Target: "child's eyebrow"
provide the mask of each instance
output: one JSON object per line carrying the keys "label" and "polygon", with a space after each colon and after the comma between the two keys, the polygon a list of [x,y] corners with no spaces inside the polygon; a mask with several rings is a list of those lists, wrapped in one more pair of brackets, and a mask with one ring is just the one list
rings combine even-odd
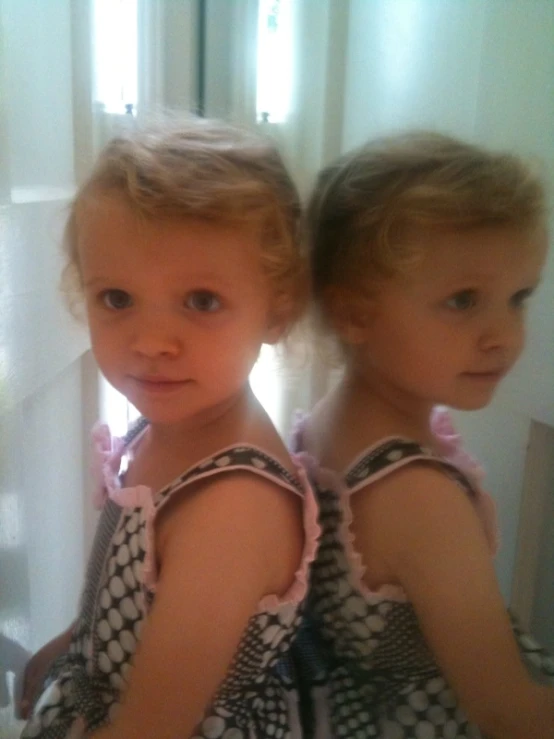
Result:
{"label": "child's eyebrow", "polygon": [[98,284],[114,283],[117,281],[112,278],[109,278],[100,276],[96,276],[83,281],[83,287],[93,287]]}
{"label": "child's eyebrow", "polygon": [[[222,275],[214,273],[201,273],[187,276],[187,290],[192,286],[197,288],[220,287],[229,287],[233,285],[233,281]],[[83,287],[90,288],[100,285],[110,284],[115,285],[124,282],[124,278],[109,276],[97,275],[83,281]]]}
{"label": "child's eyebrow", "polygon": [[532,294],[537,291],[541,284],[542,280],[538,278],[538,280],[531,282],[526,286],[521,289],[526,291],[530,294]]}
{"label": "child's eyebrow", "polygon": [[204,282],[207,285],[215,285],[223,287],[227,287],[232,285],[234,282],[223,275],[211,273],[200,273],[191,276],[190,279],[191,284],[197,283],[201,286]]}
{"label": "child's eyebrow", "polygon": [[[494,281],[498,275],[498,270],[492,270],[488,271],[484,270],[476,270],[470,271],[468,270],[452,276],[448,281],[452,283],[463,282],[469,282],[478,280],[483,281]],[[541,276],[533,277],[532,283],[538,285],[541,280]]]}
{"label": "child's eyebrow", "polygon": [[487,271],[481,270],[468,270],[466,271],[461,271],[457,274],[454,274],[447,279],[448,284],[456,285],[457,284],[464,283],[469,284],[477,282],[489,282],[495,280],[498,274],[496,270]]}
{"label": "child's eyebrow", "polygon": [[447,286],[455,288],[460,287],[462,288],[478,286],[484,284],[490,284],[496,276],[492,274],[478,274],[474,273],[472,274],[466,274],[448,281]]}

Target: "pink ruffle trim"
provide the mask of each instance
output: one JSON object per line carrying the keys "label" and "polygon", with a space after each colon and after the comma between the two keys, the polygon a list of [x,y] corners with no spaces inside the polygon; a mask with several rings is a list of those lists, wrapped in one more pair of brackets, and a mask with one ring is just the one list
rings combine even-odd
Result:
{"label": "pink ruffle trim", "polygon": [[430,422],[432,431],[438,441],[443,458],[462,471],[471,482],[476,494],[474,500],[475,507],[483,526],[491,553],[495,555],[499,548],[500,540],[495,502],[488,492],[481,487],[486,473],[483,468],[463,447],[463,441],[461,435],[455,431],[450,413],[446,407],[438,406],[433,409]]}
{"label": "pink ruffle trim", "polygon": [[[362,581],[366,571],[361,556],[354,546],[354,535],[352,529],[353,516],[350,504],[350,493],[338,474],[326,468],[320,467],[315,457],[306,452],[297,452],[295,456],[300,460],[311,478],[323,490],[338,490],[342,506],[342,521],[338,533],[344,547],[347,560],[350,564],[349,578],[352,585],[361,592],[368,602],[386,600],[403,602],[407,600],[405,592],[401,587],[390,584],[385,584],[377,589],[372,590]],[[299,419],[294,431],[297,435],[297,440],[301,441],[302,431],[302,419]]]}
{"label": "pink ruffle trim", "polygon": [[[158,573],[155,552],[155,515],[154,496],[152,491],[148,486],[121,487],[119,476],[124,449],[124,443],[122,439],[112,436],[108,426],[97,422],[92,431],[93,452],[92,471],[95,486],[93,496],[94,503],[97,508],[102,508],[108,498],[121,507],[143,508],[145,520],[145,557],[143,563],[143,586],[151,592],[155,592]],[[258,606],[259,611],[274,611],[288,604],[297,604],[304,598],[308,587],[309,567],[315,558],[320,530],[317,520],[318,512],[316,500],[303,467],[293,456],[299,480],[304,491],[303,522],[305,537],[302,559],[291,586],[283,596],[271,594],[264,597]]]}
{"label": "pink ruffle trim", "polygon": [[157,576],[157,570],[155,558],[155,544],[154,524],[155,510],[152,491],[149,487],[142,485],[131,487],[121,487],[119,476],[124,449],[124,440],[118,437],[112,437],[109,427],[105,424],[96,423],[92,431],[93,454],[92,465],[92,472],[95,485],[93,495],[93,501],[96,508],[101,509],[108,498],[121,507],[142,508],[145,519],[146,550],[143,565],[143,584],[146,589],[150,590],[154,589]]}
{"label": "pink ruffle trim", "polygon": [[274,612],[286,605],[292,604],[296,605],[303,600],[307,592],[310,566],[316,556],[321,530],[317,520],[318,516],[318,508],[313,490],[309,483],[306,472],[299,455],[291,454],[296,467],[297,476],[302,485],[304,492],[303,523],[305,539],[301,563],[295,574],[293,583],[283,596],[279,596],[272,594],[264,597],[260,602],[258,608],[259,612],[269,611]]}
{"label": "pink ruffle trim", "polygon": [[109,426],[97,422],[92,429],[92,460],[91,469],[94,485],[93,502],[96,509],[102,509],[111,491],[120,487],[118,475],[120,469],[124,446],[122,440],[116,437],[112,437]]}
{"label": "pink ruffle trim", "polygon": [[430,421],[430,428],[438,443],[442,456],[452,464],[460,469],[470,480],[474,485],[479,486],[485,476],[484,468],[463,448],[462,436],[454,428],[451,416],[447,408],[438,406],[432,409]]}
{"label": "pink ruffle trim", "polygon": [[[354,545],[355,538],[352,529],[353,516],[350,503],[351,491],[348,490],[338,474],[320,466],[316,458],[303,450],[303,436],[308,415],[297,411],[291,434],[291,447],[297,458],[301,460],[311,479],[321,488],[340,491],[343,517],[339,532],[351,570],[350,576],[353,584],[370,602],[384,599],[402,602],[408,600],[403,587],[390,584],[386,584],[374,590],[369,589],[363,580],[366,569],[359,554]],[[485,474],[483,468],[463,449],[461,436],[455,431],[448,409],[441,407],[433,409],[431,420],[431,428],[439,443],[443,458],[466,475],[471,483],[475,492],[473,500],[477,514],[481,520],[491,554],[496,554],[499,546],[499,538],[495,503],[489,494],[481,488],[481,482]],[[381,475],[372,477],[373,481],[385,475],[390,468],[386,468]],[[367,449],[357,459],[366,455]]]}

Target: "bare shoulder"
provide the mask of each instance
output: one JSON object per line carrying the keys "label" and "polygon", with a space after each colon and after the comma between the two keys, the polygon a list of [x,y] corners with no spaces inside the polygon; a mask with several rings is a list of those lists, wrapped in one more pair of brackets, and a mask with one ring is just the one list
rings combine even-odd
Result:
{"label": "bare shoulder", "polygon": [[414,462],[389,474],[380,480],[369,484],[354,494],[351,501],[353,517],[352,529],[363,561],[367,566],[371,586],[385,582],[397,583],[402,580],[406,563],[414,564],[418,558],[440,556],[448,550],[451,542],[464,540],[472,545],[477,541],[484,552],[488,552],[483,530],[473,505],[467,493],[443,471],[431,464]]}
{"label": "bare shoulder", "polygon": [[365,511],[378,515],[382,512],[400,524],[406,519],[412,525],[419,521],[431,520],[436,515],[442,516],[449,510],[457,511],[461,508],[465,509],[472,508],[468,495],[459,484],[434,464],[416,461],[390,473],[376,482],[372,482],[354,494],[352,505],[361,513]]}
{"label": "bare shoulder", "polygon": [[279,593],[289,586],[300,561],[303,543],[303,522],[301,497],[272,480],[248,471],[238,470],[222,473],[198,482],[181,493],[176,493],[168,505],[162,510],[157,522],[157,556],[162,563],[170,558],[182,561],[191,554],[191,547],[195,550],[195,559],[203,549],[207,558],[212,558],[220,552],[248,571],[253,568],[265,570],[267,582],[263,589],[269,593]]}

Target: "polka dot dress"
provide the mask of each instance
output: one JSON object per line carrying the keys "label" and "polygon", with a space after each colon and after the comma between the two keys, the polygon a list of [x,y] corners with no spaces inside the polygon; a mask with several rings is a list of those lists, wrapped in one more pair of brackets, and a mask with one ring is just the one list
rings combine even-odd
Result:
{"label": "polka dot dress", "polygon": [[[74,628],[69,652],[54,663],[45,682],[45,687],[23,732],[22,738],[64,739],[71,730],[71,737],[95,730],[116,717],[121,695],[127,684],[140,634],[155,594],[144,583],[145,561],[149,544],[147,533],[147,509],[143,507],[122,507],[109,498],[103,507],[86,576],[79,617]],[[195,739],[252,739],[272,737],[276,739],[298,739],[298,724],[290,710],[294,702],[294,675],[287,667],[287,656],[301,617],[304,596],[283,601],[274,598],[272,607],[262,608],[250,618],[231,667],[216,696],[193,735]],[[234,446],[195,466],[154,497],[155,512],[175,493],[201,478],[234,469],[247,470],[271,479],[284,488],[303,497],[307,494],[300,482],[275,460],[260,450],[246,446]],[[317,531],[314,506],[313,530]],[[76,732],[77,725],[84,723],[85,728]],[[138,427],[127,442],[141,431]],[[314,552],[316,534],[312,532]]]}
{"label": "polka dot dress", "polygon": [[[319,677],[312,685],[326,685],[326,714],[331,723],[333,737],[349,739],[478,739],[483,736],[478,728],[469,721],[439,670],[420,630],[414,610],[400,587],[369,594],[361,583],[361,564],[354,550],[348,523],[351,519],[349,496],[375,478],[414,460],[424,458],[440,466],[474,499],[480,494],[457,468],[411,441],[393,438],[376,445],[348,471],[342,496],[318,470],[312,458],[309,463],[320,506],[321,541],[312,576],[312,589],[308,605],[306,620],[294,649],[308,649],[315,644],[319,663]],[[546,674],[554,674],[554,664],[532,640],[516,630],[516,636],[524,653]],[[313,718],[310,736],[329,736],[323,722],[317,715]]]}

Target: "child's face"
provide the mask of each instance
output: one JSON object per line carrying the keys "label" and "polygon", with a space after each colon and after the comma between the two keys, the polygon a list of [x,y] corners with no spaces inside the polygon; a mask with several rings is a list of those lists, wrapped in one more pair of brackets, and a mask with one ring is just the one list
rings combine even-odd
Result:
{"label": "child's face", "polygon": [[99,197],[85,205],[78,221],[78,250],[93,350],[101,371],[112,385],[153,422],[174,423],[200,420],[225,407],[244,392],[250,371],[264,341],[276,340],[276,328],[270,329],[271,293],[260,264],[260,235],[254,228],[224,226],[193,219],[158,221],[139,219],[122,199]]}
{"label": "child's face", "polygon": [[439,403],[461,409],[478,409],[488,404],[499,382],[511,368],[522,351],[525,335],[525,308],[527,300],[539,281],[546,254],[547,240],[545,231],[524,232],[506,228],[487,228],[464,232],[428,230],[415,232],[409,237],[425,256],[408,274],[389,279],[377,292],[358,354],[364,373],[400,402]]}

